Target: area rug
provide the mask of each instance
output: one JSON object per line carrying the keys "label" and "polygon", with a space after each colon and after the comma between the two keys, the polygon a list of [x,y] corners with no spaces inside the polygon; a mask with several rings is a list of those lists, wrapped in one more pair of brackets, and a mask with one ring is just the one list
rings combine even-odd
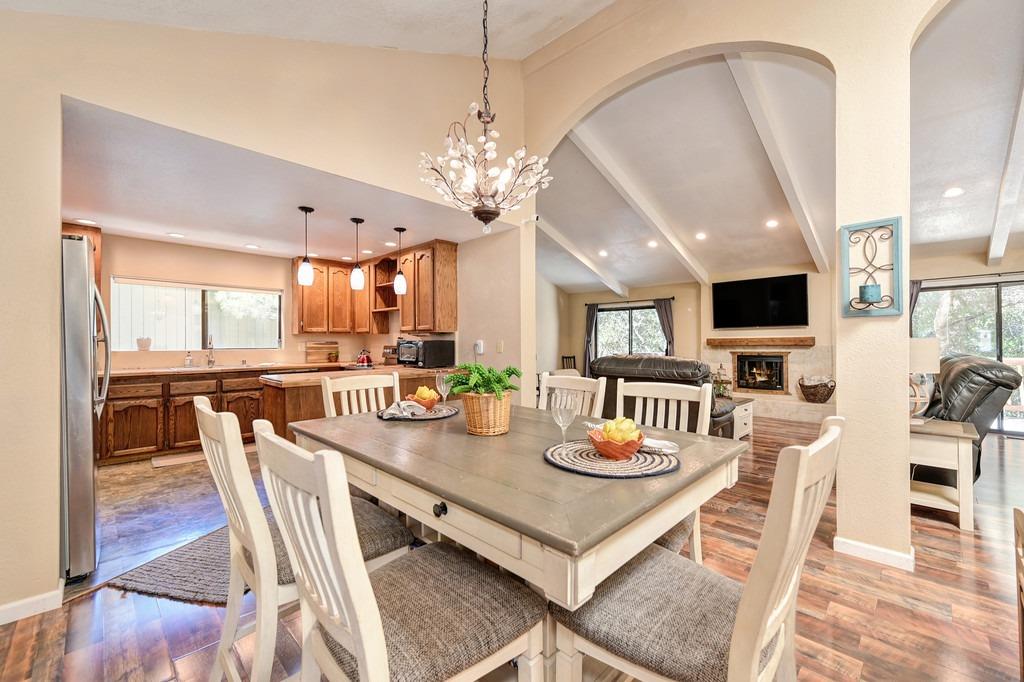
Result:
{"label": "area rug", "polygon": [[228,527],[224,526],[109,581],[106,586],[154,596],[207,605],[224,606],[227,602],[230,573],[230,548]]}

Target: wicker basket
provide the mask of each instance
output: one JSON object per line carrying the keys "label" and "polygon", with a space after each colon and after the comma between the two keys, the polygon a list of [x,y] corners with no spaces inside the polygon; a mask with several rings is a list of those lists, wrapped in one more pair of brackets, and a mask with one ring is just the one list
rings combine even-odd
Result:
{"label": "wicker basket", "polygon": [[806,401],[812,403],[825,403],[830,399],[834,392],[836,385],[834,379],[827,382],[812,384],[805,384],[802,377],[798,381],[798,385]]}
{"label": "wicker basket", "polygon": [[509,431],[509,427],[512,397],[511,392],[505,392],[501,400],[497,399],[494,394],[485,394],[463,393],[462,398],[468,433],[472,435],[487,436],[503,435]]}

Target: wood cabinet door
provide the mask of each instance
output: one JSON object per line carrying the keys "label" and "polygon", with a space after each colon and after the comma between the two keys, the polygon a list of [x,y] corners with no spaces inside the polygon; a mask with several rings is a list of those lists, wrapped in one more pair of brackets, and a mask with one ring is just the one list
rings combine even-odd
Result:
{"label": "wood cabinet door", "polygon": [[324,333],[328,331],[328,274],[326,265],[318,262],[312,262],[314,276],[313,285],[298,288],[301,290],[301,308],[300,331],[306,333]]}
{"label": "wood cabinet door", "polygon": [[368,264],[362,267],[365,277],[364,289],[352,291],[352,303],[353,309],[352,316],[354,333],[370,333],[370,300],[371,302],[370,288],[374,286],[372,275],[372,267]]}
{"label": "wood cabinet door", "polygon": [[353,294],[350,284],[351,267],[329,266],[328,271],[329,293],[328,316],[328,330],[333,333],[351,333],[353,328],[352,320],[353,300]]}
{"label": "wood cabinet door", "polygon": [[253,424],[254,420],[263,418],[263,395],[262,390],[226,393],[222,394],[223,412],[233,412],[237,417],[242,437],[249,438],[254,436]]}
{"label": "wood cabinet door", "polygon": [[416,280],[415,253],[409,252],[399,257],[399,267],[407,281],[407,294],[397,297],[400,314],[400,331],[414,331],[416,328],[415,324],[416,298],[417,291]]}
{"label": "wood cabinet door", "polygon": [[415,252],[414,256],[415,260],[415,330],[420,331],[431,331],[434,327],[434,272],[433,249],[425,249]]}
{"label": "wood cabinet door", "polygon": [[162,398],[112,400],[107,404],[105,417],[106,441],[105,458],[112,458],[157,452],[164,449],[165,437],[165,404]]}
{"label": "wood cabinet door", "polygon": [[[200,445],[200,437],[192,395],[170,397],[168,401],[167,428],[168,431],[167,448],[173,449]],[[217,393],[205,394],[210,400],[213,411],[219,411]]]}

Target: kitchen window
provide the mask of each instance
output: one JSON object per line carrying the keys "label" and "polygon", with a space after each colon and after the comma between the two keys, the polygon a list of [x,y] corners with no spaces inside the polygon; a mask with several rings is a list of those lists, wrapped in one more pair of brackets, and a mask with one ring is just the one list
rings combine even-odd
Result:
{"label": "kitchen window", "polygon": [[137,350],[137,338],[151,338],[150,350],[189,351],[209,348],[238,349],[276,349],[281,347],[282,291],[269,291],[113,277],[111,284],[111,325],[112,349],[116,351]]}
{"label": "kitchen window", "polygon": [[666,355],[667,343],[655,307],[645,306],[599,308],[597,313],[596,348],[596,357],[620,354],[647,354]]}

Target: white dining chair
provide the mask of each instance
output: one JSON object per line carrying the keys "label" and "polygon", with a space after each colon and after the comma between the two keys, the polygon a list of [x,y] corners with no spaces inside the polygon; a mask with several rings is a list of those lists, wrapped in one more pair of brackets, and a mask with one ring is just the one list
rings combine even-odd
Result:
{"label": "white dining chair", "polygon": [[824,421],[818,438],[808,446],[786,446],[779,454],[764,528],[746,586],[652,544],[597,587],[593,598],[573,613],[553,604],[549,609],[556,622],[556,680],[560,682],[581,681],[583,656],[590,656],[641,681],[696,681],[750,682],[775,679],[796,680],[795,643],[796,600],[807,551],[833,486],[845,419],[831,416]]}
{"label": "white dining chair", "polygon": [[1014,536],[1014,559],[1016,578],[1016,596],[1018,619],[1019,659],[1021,678],[1024,679],[1024,510],[1016,507],[1013,510]]}
{"label": "white dining chair", "polygon": [[[218,682],[226,672],[230,679],[239,679],[243,672],[238,670],[231,652],[234,642],[254,631],[256,641],[250,679],[259,682],[270,680],[279,616],[297,607],[298,593],[288,556],[273,516],[261,505],[245,452],[237,416],[232,412],[214,413],[210,400],[204,396],[195,396],[194,403],[202,448],[228,520],[230,563],[229,587],[220,643],[209,679]],[[353,514],[357,521],[363,556],[371,570],[408,552],[414,538],[408,528],[376,506],[364,500],[353,500]],[[246,627],[239,627],[240,608],[247,585],[256,597],[256,617],[254,623]]]}
{"label": "white dining chair", "polygon": [[[688,431],[690,404],[697,404],[694,433],[708,436],[713,402],[712,384],[699,386],[651,382],[626,382],[620,378],[616,387],[616,417],[626,416],[625,398],[634,397],[633,419],[639,425],[683,431]],[[700,525],[700,512],[698,508],[655,541],[657,544],[676,553],[680,552],[688,540],[690,544],[689,557],[697,563],[702,563],[702,555]]]}
{"label": "white dining chair", "polygon": [[302,613],[302,680],[358,680],[362,682],[475,680],[513,659],[517,662],[519,682],[540,682],[544,676],[543,633],[546,609],[544,600],[521,582],[447,543],[437,542],[418,549],[370,574],[359,559],[357,534],[350,509],[344,459],[337,451],[325,450],[312,453],[274,434],[268,422],[259,421],[254,425],[261,468],[275,516],[279,519],[296,578]]}
{"label": "white dining chair", "polygon": [[[396,371],[389,374],[378,374],[335,377],[323,377],[321,381],[325,415],[329,417],[339,416],[338,405],[340,405],[341,415],[359,414],[378,411],[386,408],[395,401],[401,400],[399,376]],[[391,388],[390,400],[388,400],[384,390]]]}
{"label": "white dining chair", "polygon": [[578,377],[582,375],[577,369],[573,368],[568,368],[564,369],[559,369],[553,370],[549,373],[553,376],[574,376]]}
{"label": "white dining chair", "polygon": [[597,379],[568,375],[554,375],[547,372],[541,373],[538,409],[547,410],[553,408],[571,396],[578,399],[576,414],[600,419],[603,409],[606,384],[606,378],[602,377]]}

